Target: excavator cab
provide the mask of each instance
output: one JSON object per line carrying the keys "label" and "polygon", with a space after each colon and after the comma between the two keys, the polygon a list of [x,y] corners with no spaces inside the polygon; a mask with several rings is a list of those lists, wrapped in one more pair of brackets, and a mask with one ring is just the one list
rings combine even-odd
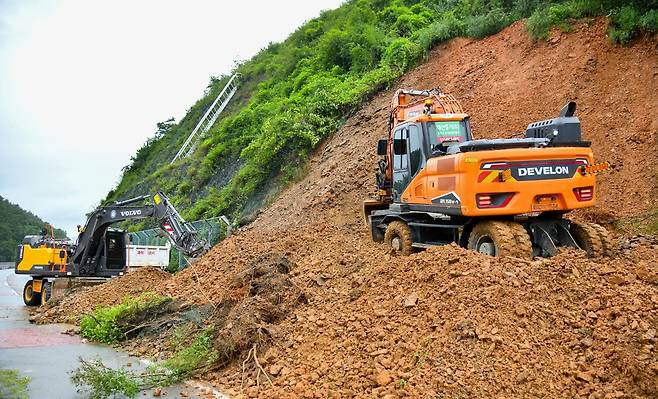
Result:
{"label": "excavator cab", "polygon": [[102,251],[101,266],[107,270],[122,270],[126,268],[127,261],[126,256],[127,235],[125,231],[121,230],[109,229],[107,230],[103,241],[104,247]]}
{"label": "excavator cab", "polygon": [[396,127],[393,133],[392,170],[392,192],[394,201],[398,201],[410,182],[426,165],[428,159],[447,154],[448,147],[471,140],[470,126],[468,117],[457,116],[452,119],[444,118],[429,118],[403,124]]}

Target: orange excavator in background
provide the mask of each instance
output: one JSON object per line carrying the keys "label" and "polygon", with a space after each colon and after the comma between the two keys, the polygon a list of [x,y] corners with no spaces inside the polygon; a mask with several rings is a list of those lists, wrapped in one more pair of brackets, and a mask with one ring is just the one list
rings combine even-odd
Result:
{"label": "orange excavator in background", "polygon": [[389,121],[388,138],[378,141],[377,151],[380,156],[376,198],[364,201],[364,214],[374,240],[387,243],[397,253],[410,254],[414,249],[455,242],[466,248],[494,256],[513,256],[526,258],[555,255],[559,247],[581,248],[591,256],[606,256],[613,250],[607,230],[598,224],[575,222],[563,217],[570,210],[595,206],[596,173],[610,168],[608,163],[595,164],[589,141],[582,141],[580,120],[575,116],[576,102],[570,102],[561,111],[558,117],[529,124],[523,139],[473,140],[468,116],[454,97],[435,89],[431,90],[399,90],[394,94]]}

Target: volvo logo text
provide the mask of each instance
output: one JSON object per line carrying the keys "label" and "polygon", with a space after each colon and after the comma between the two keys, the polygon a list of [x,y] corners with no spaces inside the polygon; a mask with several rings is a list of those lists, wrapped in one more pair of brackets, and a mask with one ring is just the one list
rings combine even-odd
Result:
{"label": "volvo logo text", "polygon": [[126,211],[122,211],[120,212],[122,217],[133,216],[138,216],[142,214],[141,210],[130,210]]}

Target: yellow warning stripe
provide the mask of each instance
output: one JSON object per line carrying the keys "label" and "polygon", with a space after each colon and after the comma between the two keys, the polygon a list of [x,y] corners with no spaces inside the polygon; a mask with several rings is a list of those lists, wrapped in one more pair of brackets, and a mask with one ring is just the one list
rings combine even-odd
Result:
{"label": "yellow warning stripe", "polygon": [[610,170],[611,166],[609,162],[600,162],[602,163],[598,163],[590,165],[586,167],[585,168],[585,173],[590,174],[595,174],[604,171]]}
{"label": "yellow warning stripe", "polygon": [[[490,171],[488,175],[483,179],[479,182],[481,183],[504,182],[516,182],[517,180],[513,177],[510,168],[505,170],[500,170]],[[502,182],[500,178],[502,172]]]}

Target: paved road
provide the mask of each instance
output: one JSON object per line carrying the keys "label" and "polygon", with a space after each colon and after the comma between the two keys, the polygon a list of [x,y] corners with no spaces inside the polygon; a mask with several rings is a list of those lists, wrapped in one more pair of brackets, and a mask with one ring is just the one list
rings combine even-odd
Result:
{"label": "paved road", "polygon": [[[114,367],[126,366],[129,362],[133,367],[144,367],[144,363],[108,346],[84,343],[80,337],[61,333],[73,326],[66,325],[35,325],[28,322],[29,316],[21,296],[23,287],[28,277],[14,274],[13,269],[0,270],[0,369],[16,369],[22,374],[31,378],[29,389],[30,398],[69,399],[84,398],[85,396],[77,392],[75,386],[71,383],[68,373],[77,366],[79,356],[87,360],[100,357],[107,366]],[[198,391],[190,386],[192,384],[166,388],[167,397],[176,398],[182,390],[187,392],[190,398],[195,398]],[[214,397],[226,398],[216,391]],[[141,396],[151,396],[149,392],[143,392]]]}

